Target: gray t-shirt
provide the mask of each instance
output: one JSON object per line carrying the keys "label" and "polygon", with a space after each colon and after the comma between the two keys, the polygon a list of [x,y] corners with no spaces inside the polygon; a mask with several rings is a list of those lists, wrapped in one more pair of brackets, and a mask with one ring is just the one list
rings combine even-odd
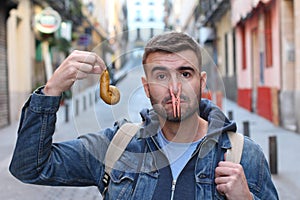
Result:
{"label": "gray t-shirt", "polygon": [[185,166],[190,159],[193,153],[196,149],[198,144],[200,143],[202,139],[199,140],[194,142],[188,143],[180,143],[169,141],[165,138],[161,130],[158,133],[158,142],[162,149],[162,150],[168,159],[170,164],[170,167],[172,172],[173,180],[177,180],[178,176]]}

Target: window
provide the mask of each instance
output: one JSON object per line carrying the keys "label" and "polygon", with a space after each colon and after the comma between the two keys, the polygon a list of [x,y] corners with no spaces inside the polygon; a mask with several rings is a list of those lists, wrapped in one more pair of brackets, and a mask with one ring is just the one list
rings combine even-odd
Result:
{"label": "window", "polygon": [[265,22],[265,51],[266,67],[271,67],[273,63],[272,62],[272,23],[271,12],[270,10],[266,10],[265,13],[264,24]]}
{"label": "window", "polygon": [[233,41],[232,39],[233,45],[232,43],[233,47],[233,71],[235,76],[236,74],[236,33],[234,28],[233,31]]}
{"label": "window", "polygon": [[141,11],[139,10],[136,11],[136,16],[135,20],[138,22],[141,21]]}
{"label": "window", "polygon": [[224,36],[224,42],[225,56],[225,71],[227,77],[229,73],[229,72],[228,53],[228,34],[227,32]]}
{"label": "window", "polygon": [[241,25],[241,38],[242,42],[241,40],[242,46],[241,45],[242,51],[242,69],[246,69],[247,68],[246,61],[246,35],[245,26],[243,25]]}
{"label": "window", "polygon": [[154,16],[154,10],[150,10],[149,15],[149,21],[151,22],[155,21]]}

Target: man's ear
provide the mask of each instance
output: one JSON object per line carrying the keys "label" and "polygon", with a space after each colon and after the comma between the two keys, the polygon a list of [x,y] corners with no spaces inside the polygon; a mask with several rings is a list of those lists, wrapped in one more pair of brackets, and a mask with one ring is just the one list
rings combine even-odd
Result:
{"label": "man's ear", "polygon": [[147,79],[144,77],[141,78],[143,84],[144,90],[146,94],[147,97],[150,98],[149,85]]}
{"label": "man's ear", "polygon": [[207,75],[205,71],[202,71],[200,75],[201,92],[203,93],[205,91],[206,87],[206,85]]}

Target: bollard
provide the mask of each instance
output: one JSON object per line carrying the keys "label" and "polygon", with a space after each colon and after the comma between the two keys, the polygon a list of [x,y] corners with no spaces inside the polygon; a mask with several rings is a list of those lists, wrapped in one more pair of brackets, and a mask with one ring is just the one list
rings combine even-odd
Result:
{"label": "bollard", "polygon": [[250,136],[249,121],[244,121],[243,124],[244,135],[248,137],[250,137]]}
{"label": "bollard", "polygon": [[87,106],[86,105],[86,96],[83,96],[83,110],[85,111]]}
{"label": "bollard", "polygon": [[229,120],[233,120],[233,111],[228,111],[228,116]]}
{"label": "bollard", "polygon": [[80,100],[76,99],[75,104],[75,116],[78,116],[79,112],[79,101]]}
{"label": "bollard", "polygon": [[269,158],[270,168],[271,174],[277,174],[277,162],[278,164],[277,159],[277,140],[276,136],[270,136],[269,139]]}
{"label": "bollard", "polygon": [[69,120],[69,105],[67,102],[65,105],[65,122],[68,122]]}
{"label": "bollard", "polygon": [[89,103],[91,107],[93,103],[92,97],[92,93],[89,93]]}

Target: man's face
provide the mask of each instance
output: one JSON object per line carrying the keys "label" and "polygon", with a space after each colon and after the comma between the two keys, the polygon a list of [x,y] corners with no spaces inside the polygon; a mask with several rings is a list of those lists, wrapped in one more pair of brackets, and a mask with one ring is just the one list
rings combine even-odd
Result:
{"label": "man's face", "polygon": [[[206,77],[206,73],[199,71],[200,67],[196,56],[194,52],[190,50],[186,50],[176,53],[156,52],[149,54],[146,60],[145,69],[146,77],[143,77],[142,80],[147,97],[150,98],[153,107],[159,116],[169,121],[179,122],[195,114],[198,114],[199,104],[201,97],[201,92],[205,87]],[[174,116],[174,107],[172,103],[172,94],[180,96],[180,117]]]}

